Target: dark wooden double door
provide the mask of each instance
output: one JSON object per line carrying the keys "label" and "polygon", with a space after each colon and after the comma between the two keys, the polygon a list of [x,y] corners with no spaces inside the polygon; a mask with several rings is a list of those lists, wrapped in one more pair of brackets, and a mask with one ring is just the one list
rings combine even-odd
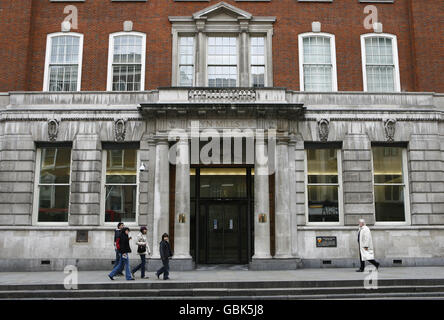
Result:
{"label": "dark wooden double door", "polygon": [[248,220],[248,200],[206,200],[200,202],[199,218],[200,232],[200,246],[201,248],[200,263],[211,264],[244,264],[248,263],[248,247],[249,243]]}

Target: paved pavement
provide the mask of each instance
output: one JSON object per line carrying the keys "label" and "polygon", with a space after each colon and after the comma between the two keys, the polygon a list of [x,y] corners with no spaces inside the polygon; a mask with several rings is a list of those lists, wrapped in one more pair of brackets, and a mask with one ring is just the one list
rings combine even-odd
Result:
{"label": "paved pavement", "polygon": [[[254,281],[287,281],[310,280],[357,280],[364,279],[366,273],[358,273],[351,268],[302,269],[287,271],[250,271],[239,268],[221,270],[217,268],[204,268],[206,269],[182,272],[176,272],[172,270],[170,276],[172,282],[203,282]],[[66,275],[62,271],[58,272],[0,272],[0,285],[48,284],[62,284]],[[408,267],[380,268],[378,275],[378,279],[444,279],[444,266],[442,267]],[[86,283],[107,283],[111,282],[107,276],[110,270],[106,271],[79,271],[78,278],[79,284]],[[146,272],[150,279],[140,279],[140,273],[136,274],[136,282],[158,281],[153,272]],[[114,282],[122,282],[126,281],[124,277],[118,277]]]}

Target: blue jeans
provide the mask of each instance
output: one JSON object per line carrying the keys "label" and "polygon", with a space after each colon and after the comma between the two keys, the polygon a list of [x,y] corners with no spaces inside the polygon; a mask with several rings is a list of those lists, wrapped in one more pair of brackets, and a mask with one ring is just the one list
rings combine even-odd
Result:
{"label": "blue jeans", "polygon": [[169,259],[165,259],[167,260],[162,260],[162,262],[163,266],[157,271],[157,275],[160,276],[163,272],[163,278],[166,279],[168,278],[169,274]]}
{"label": "blue jeans", "polygon": [[[118,250],[115,250],[116,255],[115,264],[114,262],[114,266],[115,268],[118,264],[119,266],[120,258],[120,254]],[[120,268],[117,272],[117,274],[121,274],[123,270],[124,265],[122,264]]]}
{"label": "blue jeans", "polygon": [[110,277],[114,277],[119,271],[125,267],[125,272],[126,280],[128,280],[132,279],[132,276],[130,271],[129,258],[128,253],[125,253],[126,257],[125,257],[121,254],[119,254],[119,264],[114,267],[114,268],[109,275]]}
{"label": "blue jeans", "polygon": [[141,261],[141,263],[134,268],[133,267],[132,273],[134,273],[141,269],[141,277],[144,278],[145,276],[145,270],[146,260],[146,256],[147,255],[144,254],[140,255]]}

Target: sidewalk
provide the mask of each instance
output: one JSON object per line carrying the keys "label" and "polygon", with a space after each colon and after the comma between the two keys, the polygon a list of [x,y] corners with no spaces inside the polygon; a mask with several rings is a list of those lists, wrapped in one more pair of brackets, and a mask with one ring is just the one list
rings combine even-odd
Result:
{"label": "sidewalk", "polygon": [[[183,283],[192,282],[203,282],[258,281],[262,282],[273,281],[311,281],[316,280],[320,281],[339,280],[360,280],[366,277],[367,273],[357,273],[353,268],[325,268],[323,269],[302,269],[287,271],[264,271],[232,270],[228,269],[224,270],[199,270],[180,272],[171,271],[169,282],[179,282]],[[57,272],[0,272],[0,285],[24,285],[47,284],[63,284],[63,280],[67,275],[61,271]],[[380,268],[378,275],[378,279],[444,279],[444,266],[442,267],[410,267]],[[111,270],[106,270],[102,271],[79,271],[78,276],[78,284],[109,283],[126,282],[125,277],[115,277],[116,281],[111,281],[107,275]],[[131,281],[131,283],[150,282],[160,282],[153,272],[147,272],[148,279],[140,279],[140,271],[136,275],[136,281]]]}

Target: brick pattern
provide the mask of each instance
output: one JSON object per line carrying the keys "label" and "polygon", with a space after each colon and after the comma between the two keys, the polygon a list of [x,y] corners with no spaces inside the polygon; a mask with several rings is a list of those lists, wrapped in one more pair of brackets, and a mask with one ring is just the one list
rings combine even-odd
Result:
{"label": "brick pattern", "polygon": [[422,135],[417,134],[412,135],[408,150],[408,160],[411,200],[411,216],[413,225],[431,225],[444,224],[444,165],[442,147],[437,135]]}
{"label": "brick pattern", "polygon": [[72,154],[71,182],[69,220],[69,224],[81,226],[88,225],[100,225],[100,203],[102,156],[100,138],[95,134],[78,134],[74,140]]}
{"label": "brick pattern", "polygon": [[0,136],[0,225],[31,225],[32,206],[33,202],[34,174],[35,170],[35,145],[31,136],[27,134],[21,134],[17,134]]}
{"label": "brick pattern", "polygon": [[[167,16],[188,16],[220,1],[198,2],[177,2],[158,0],[143,2],[111,2],[107,0],[75,2],[78,12],[78,29],[73,31],[85,34],[82,76],[82,91],[106,90],[106,84],[109,34],[123,30],[123,21],[130,20],[134,22],[134,30],[147,33],[146,60],[146,77],[145,90],[171,85],[171,63],[172,45],[171,26]],[[265,2],[239,2],[227,0],[227,2],[256,16],[275,16],[273,43],[273,77],[275,86],[299,90],[298,33],[311,32],[311,23],[319,20],[322,24],[322,31],[336,35],[338,86],[339,91],[362,91],[362,77],[360,35],[371,31],[364,28],[364,8],[367,4],[352,0],[334,1],[330,3],[284,0]],[[2,0],[0,4],[1,21],[0,26],[0,47],[8,49],[0,51],[0,91],[29,90],[42,91],[43,77],[47,33],[60,32],[62,22],[67,15],[62,12],[67,3],[57,3],[48,1],[14,0]],[[398,0],[391,4],[377,5],[379,18],[385,32],[398,35],[401,84],[402,91],[444,92],[443,70],[444,64],[442,45],[443,37],[440,26],[443,9],[441,0],[416,1]]]}
{"label": "brick pattern", "polygon": [[356,225],[359,218],[365,219],[368,224],[373,224],[375,211],[373,200],[372,165],[371,164],[371,144],[367,135],[363,134],[347,134],[343,142],[342,161],[342,169],[344,217],[344,225]]}

